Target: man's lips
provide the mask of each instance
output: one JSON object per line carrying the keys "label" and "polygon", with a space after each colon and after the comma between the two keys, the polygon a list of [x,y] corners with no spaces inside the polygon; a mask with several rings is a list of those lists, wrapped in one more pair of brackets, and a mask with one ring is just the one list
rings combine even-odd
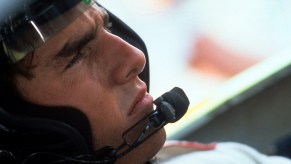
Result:
{"label": "man's lips", "polygon": [[152,110],[153,102],[153,98],[150,94],[149,95],[146,91],[143,96],[140,98],[138,100],[135,105],[134,105],[132,109],[129,113],[129,116],[131,116],[141,112],[142,111],[147,110],[145,109],[151,108]]}

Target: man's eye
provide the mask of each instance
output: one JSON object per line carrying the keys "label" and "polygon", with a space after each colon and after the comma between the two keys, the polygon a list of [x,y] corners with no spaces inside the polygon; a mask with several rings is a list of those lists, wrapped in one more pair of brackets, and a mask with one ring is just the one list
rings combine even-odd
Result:
{"label": "man's eye", "polygon": [[90,49],[88,46],[87,48],[83,48],[77,51],[74,56],[69,62],[66,66],[65,69],[67,69],[73,66],[79,62],[81,58],[82,58],[90,54]]}
{"label": "man's eye", "polygon": [[66,65],[65,70],[70,68],[74,66],[76,64],[80,57],[79,53],[75,54],[77,55],[73,55],[75,56],[70,60],[68,64]]}

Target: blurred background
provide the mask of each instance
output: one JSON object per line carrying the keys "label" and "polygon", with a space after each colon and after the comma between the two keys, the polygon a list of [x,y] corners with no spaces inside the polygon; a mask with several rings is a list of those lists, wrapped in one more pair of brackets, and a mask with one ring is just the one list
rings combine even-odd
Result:
{"label": "blurred background", "polygon": [[[266,143],[271,142],[278,136],[267,137],[266,141],[260,137],[259,133],[266,135],[265,131],[256,133],[254,126],[259,124],[258,129],[265,129],[270,132],[282,135],[286,134],[290,128],[289,118],[290,112],[287,98],[284,102],[284,111],[276,112],[283,114],[276,117],[285,116],[281,124],[274,124],[275,120],[268,118],[274,116],[274,110],[282,107],[275,106],[269,110],[265,110],[267,106],[272,106],[270,98],[278,91],[277,99],[283,101],[282,97],[286,98],[290,95],[281,95],[281,90],[286,90],[286,86],[271,91],[270,83],[276,84],[283,77],[289,76],[288,70],[291,59],[291,54],[288,48],[291,44],[291,0],[285,0],[163,0],[97,0],[104,6],[119,17],[137,32],[144,41],[148,48],[150,63],[150,91],[153,96],[157,97],[176,86],[183,88],[190,100],[190,108],[181,122],[167,126],[168,139],[179,139],[183,138],[208,142],[214,139],[239,141],[255,145],[259,148],[265,147]],[[240,112],[236,114],[223,114],[223,117],[218,115],[232,109]],[[261,95],[258,91],[270,90],[266,97]],[[251,96],[254,102],[245,107],[246,102]],[[260,123],[258,117],[267,112],[270,114],[262,118]],[[271,131],[278,126],[283,129],[279,132]],[[213,125],[224,125],[220,127],[209,127],[212,121]],[[217,133],[228,134],[224,136],[218,136]],[[255,117],[257,122],[249,121]],[[250,116],[250,111],[255,112]],[[228,120],[233,122],[222,122]],[[215,132],[214,136],[211,132]]]}
{"label": "blurred background", "polygon": [[222,0],[218,1],[214,0],[120,0],[116,1],[112,0],[99,0],[100,3],[105,6],[117,15],[138,33],[146,43],[150,56],[151,78],[150,92],[156,97],[175,86],[179,86],[184,89],[191,99],[191,106],[200,101],[217,89],[222,84],[231,77],[280,50],[288,47],[291,43],[291,1],[285,0]]}

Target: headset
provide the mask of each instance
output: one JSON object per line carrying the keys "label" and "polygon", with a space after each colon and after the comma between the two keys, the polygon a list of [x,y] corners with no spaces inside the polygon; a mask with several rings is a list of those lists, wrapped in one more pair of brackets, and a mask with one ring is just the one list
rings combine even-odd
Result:
{"label": "headset", "polygon": [[[155,101],[158,109],[144,117],[141,121],[148,121],[147,125],[140,135],[132,145],[128,145],[125,138],[125,143],[120,147],[125,146],[129,147],[127,151],[119,154],[119,148],[115,148],[108,146],[94,152],[92,145],[92,136],[89,122],[85,115],[77,109],[71,107],[61,106],[45,106],[33,104],[25,101],[11,90],[11,86],[4,79],[0,79],[0,163],[94,163],[113,163],[117,160],[136,147],[166,124],[170,122],[174,122],[183,116],[189,104],[189,100],[181,89],[175,88]],[[34,0],[22,0],[18,2],[7,0],[7,6],[17,6],[12,8],[15,13],[11,19],[11,10],[6,10],[0,14],[0,38],[3,46],[0,46],[0,70],[8,69],[9,65],[14,62],[23,58],[23,54],[18,52],[27,52],[32,47],[24,45],[38,44],[37,41],[26,39],[25,33],[22,35],[22,28],[27,30],[28,26],[34,27],[35,20],[38,23],[42,23],[43,19],[53,19],[80,4],[85,6],[93,2],[89,0],[44,0],[40,1]],[[146,58],[146,66],[139,76],[149,87],[149,66],[148,53],[144,42],[133,30],[117,17],[106,9],[109,15],[109,21],[112,23],[111,32],[142,51]],[[183,111],[175,112],[175,106],[181,106],[182,101]],[[16,35],[21,35],[25,39],[21,41],[16,40]],[[139,123],[138,121],[135,125],[128,130],[134,129]],[[51,31],[48,29],[48,33],[43,36],[50,35]],[[124,132],[124,138],[130,132]],[[49,12],[45,15],[40,15],[44,12]],[[4,14],[9,15],[9,19],[6,18]],[[11,20],[16,18],[18,21]],[[181,100],[177,101],[178,96]],[[14,41],[18,43],[13,45]],[[3,54],[7,53],[9,57]],[[30,12],[35,10],[35,13]]]}

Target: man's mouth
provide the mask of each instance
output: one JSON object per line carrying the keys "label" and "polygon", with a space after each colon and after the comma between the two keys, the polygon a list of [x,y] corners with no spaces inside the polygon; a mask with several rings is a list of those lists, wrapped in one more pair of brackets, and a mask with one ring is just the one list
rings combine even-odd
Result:
{"label": "man's mouth", "polygon": [[145,110],[151,108],[152,110],[153,102],[153,97],[149,94],[146,92],[142,93],[144,94],[139,94],[141,95],[137,98],[137,102],[136,100],[135,103],[132,109],[129,113],[128,115],[131,116],[139,113]]}

